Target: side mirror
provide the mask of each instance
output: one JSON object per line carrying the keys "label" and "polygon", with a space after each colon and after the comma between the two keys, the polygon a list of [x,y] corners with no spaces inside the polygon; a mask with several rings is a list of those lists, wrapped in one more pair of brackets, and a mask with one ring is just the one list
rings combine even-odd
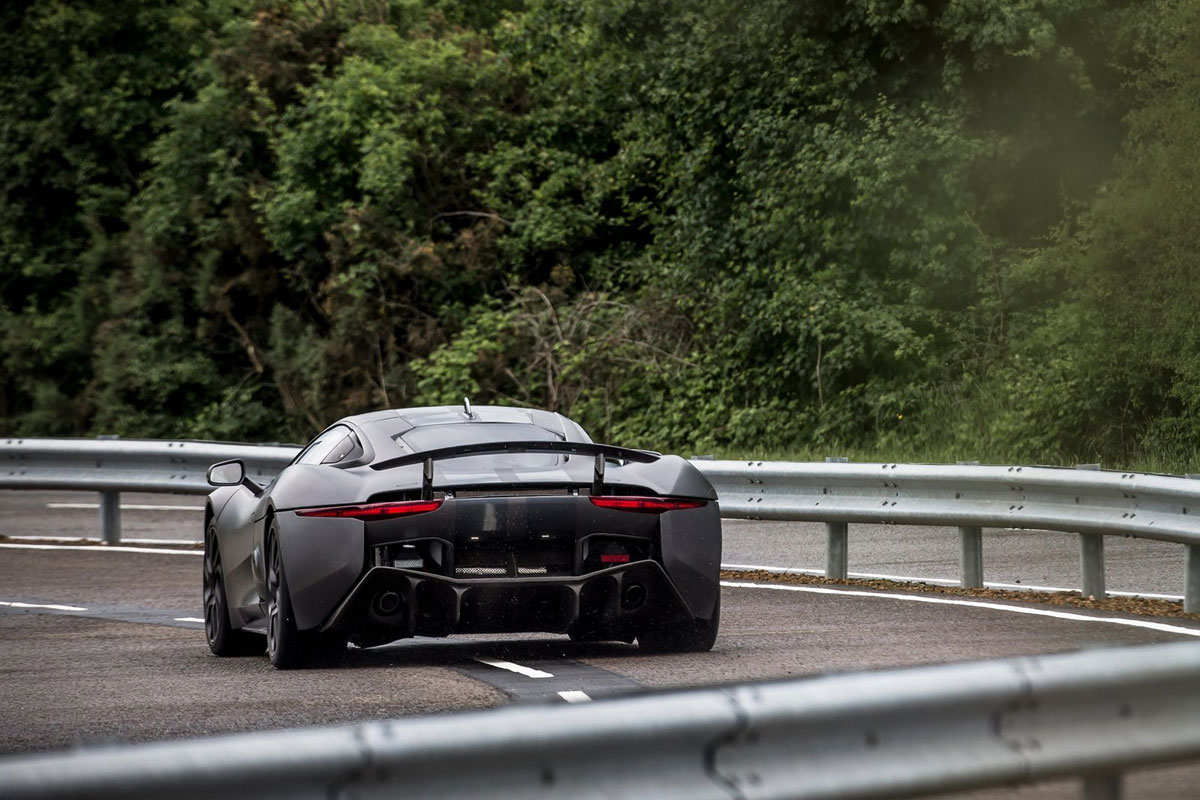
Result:
{"label": "side mirror", "polygon": [[245,479],[245,470],[244,463],[240,460],[230,460],[215,464],[210,467],[207,474],[207,479],[209,484],[216,487],[241,485]]}

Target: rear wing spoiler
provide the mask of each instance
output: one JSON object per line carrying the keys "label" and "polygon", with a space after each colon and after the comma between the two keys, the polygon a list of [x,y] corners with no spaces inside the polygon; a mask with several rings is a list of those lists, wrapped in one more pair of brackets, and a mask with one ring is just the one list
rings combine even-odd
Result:
{"label": "rear wing spoiler", "polygon": [[474,456],[505,453],[548,453],[589,456],[594,457],[592,495],[603,494],[603,483],[606,459],[643,463],[654,463],[662,457],[660,453],[595,443],[556,441],[516,441],[467,444],[408,454],[371,465],[374,470],[384,470],[423,463],[422,498],[431,499],[433,495],[433,465],[435,461]]}

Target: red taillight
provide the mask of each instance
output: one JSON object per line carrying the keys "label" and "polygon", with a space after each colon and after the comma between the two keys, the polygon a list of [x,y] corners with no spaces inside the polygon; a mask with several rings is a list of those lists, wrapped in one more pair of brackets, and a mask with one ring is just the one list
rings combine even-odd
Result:
{"label": "red taillight", "polygon": [[629,563],[631,558],[628,553],[607,553],[600,556],[600,562],[604,564],[612,564]]}
{"label": "red taillight", "polygon": [[435,511],[444,501],[437,499],[399,502],[389,502],[372,504],[303,509],[295,511],[299,516],[336,518],[352,518],[373,521]]}
{"label": "red taillight", "polygon": [[673,510],[691,509],[704,506],[706,501],[668,499],[664,498],[627,496],[590,496],[591,504],[601,508],[648,513],[660,513]]}

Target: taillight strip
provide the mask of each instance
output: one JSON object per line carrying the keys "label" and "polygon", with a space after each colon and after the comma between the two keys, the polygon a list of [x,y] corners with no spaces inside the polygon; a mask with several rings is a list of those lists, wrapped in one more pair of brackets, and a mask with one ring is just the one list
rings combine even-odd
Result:
{"label": "taillight strip", "polygon": [[350,518],[374,521],[429,512],[437,509],[442,505],[443,499],[389,502],[361,505],[354,505],[301,509],[296,510],[297,516],[332,518]]}
{"label": "taillight strip", "polygon": [[668,511],[698,508],[705,505],[707,501],[635,496],[589,496],[591,503],[597,507],[610,509],[646,513],[662,513]]}

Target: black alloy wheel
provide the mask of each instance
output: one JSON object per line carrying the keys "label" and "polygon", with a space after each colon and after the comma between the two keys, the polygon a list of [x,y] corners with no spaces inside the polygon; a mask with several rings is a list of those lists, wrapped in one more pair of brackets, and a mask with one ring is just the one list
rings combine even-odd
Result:
{"label": "black alloy wheel", "polygon": [[211,651],[217,656],[248,656],[261,654],[266,646],[265,637],[260,634],[232,628],[223,578],[219,548],[214,529],[210,526],[206,534],[203,570],[203,587],[204,619],[206,638]]}
{"label": "black alloy wheel", "polygon": [[296,627],[280,551],[277,525],[273,521],[269,533],[267,572],[267,649],[271,663],[278,669],[292,669],[300,666],[304,659],[302,638]]}

